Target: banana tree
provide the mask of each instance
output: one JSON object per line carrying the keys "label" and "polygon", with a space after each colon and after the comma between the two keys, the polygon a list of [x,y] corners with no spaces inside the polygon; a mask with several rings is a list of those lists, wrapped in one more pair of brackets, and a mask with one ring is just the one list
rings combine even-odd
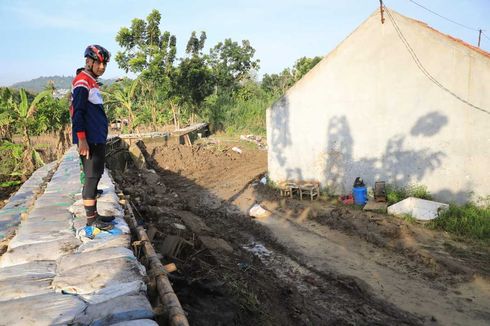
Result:
{"label": "banana tree", "polygon": [[11,141],[12,139],[12,128],[14,121],[12,117],[12,115],[9,111],[5,111],[0,113],[0,140],[3,139]]}
{"label": "banana tree", "polygon": [[108,99],[107,104],[114,104],[123,108],[128,112],[129,118],[128,125],[129,133],[132,133],[134,129],[135,117],[136,97],[136,90],[139,83],[139,79],[136,79],[121,89],[116,89],[111,92],[103,92],[103,95]]}
{"label": "banana tree", "polygon": [[49,90],[41,92],[34,98],[30,104],[24,89],[19,90],[20,101],[15,101],[11,98],[9,101],[9,105],[12,109],[12,117],[15,122],[15,125],[19,128],[22,135],[22,142],[25,147],[24,153],[25,171],[27,173],[32,172],[38,163],[43,163],[38,153],[33,148],[31,141],[29,128],[32,124],[36,114],[37,106],[44,98],[49,96],[52,94]]}

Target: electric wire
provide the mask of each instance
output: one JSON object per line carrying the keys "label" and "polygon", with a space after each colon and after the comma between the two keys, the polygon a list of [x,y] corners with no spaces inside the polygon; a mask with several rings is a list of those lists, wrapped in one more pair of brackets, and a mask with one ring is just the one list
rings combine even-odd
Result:
{"label": "electric wire", "polygon": [[385,6],[384,6],[389,18],[393,25],[399,37],[404,44],[415,63],[421,72],[432,82],[437,86],[465,104],[475,109],[490,115],[490,111],[486,110],[475,105],[462,98],[453,92],[443,85],[431,75],[423,65],[413,49],[399,27],[391,13],[391,11]]}
{"label": "electric wire", "polygon": [[441,15],[434,11],[412,0],[407,0],[422,8],[444,19],[448,21],[458,25],[464,28],[475,31],[480,31],[480,29],[477,29],[460,23]]}

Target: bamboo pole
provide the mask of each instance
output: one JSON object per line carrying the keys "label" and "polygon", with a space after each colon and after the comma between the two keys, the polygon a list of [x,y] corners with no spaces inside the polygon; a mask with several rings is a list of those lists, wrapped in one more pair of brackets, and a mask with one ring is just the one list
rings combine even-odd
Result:
{"label": "bamboo pole", "polygon": [[149,275],[154,275],[156,280],[157,289],[162,303],[165,314],[168,318],[169,325],[174,326],[190,326],[181,305],[168,279],[166,270],[158,258],[154,249],[147,235],[145,230],[142,226],[138,226],[132,210],[130,202],[128,201],[126,206],[129,212],[128,223],[133,232],[137,235],[138,239],[142,245],[143,251],[147,259],[150,270]]}

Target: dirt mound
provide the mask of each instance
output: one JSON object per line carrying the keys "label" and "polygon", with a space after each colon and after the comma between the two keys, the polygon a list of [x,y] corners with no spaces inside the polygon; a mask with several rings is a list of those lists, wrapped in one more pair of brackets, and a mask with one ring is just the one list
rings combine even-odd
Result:
{"label": "dirt mound", "polygon": [[267,152],[263,151],[247,149],[241,149],[241,154],[232,150],[236,145],[241,146],[241,143],[227,143],[227,145],[207,145],[185,146],[175,145],[163,146],[153,143],[145,146],[150,158],[153,159],[152,164],[164,172],[166,171],[179,174],[195,184],[204,187],[220,197],[228,199],[241,190],[252,180],[257,176],[265,173],[267,169]]}

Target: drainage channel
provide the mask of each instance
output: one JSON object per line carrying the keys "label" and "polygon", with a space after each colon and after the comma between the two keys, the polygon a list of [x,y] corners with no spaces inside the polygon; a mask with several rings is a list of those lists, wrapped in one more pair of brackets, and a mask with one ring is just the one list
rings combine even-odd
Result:
{"label": "drainage channel", "polygon": [[[98,208],[101,214],[116,216],[115,227],[111,233],[103,232],[88,240],[81,231],[85,222],[80,192],[78,153],[73,147],[64,156],[43,193],[34,198],[29,197],[28,189],[31,185],[29,180],[21,193],[17,193],[5,207],[8,213],[22,214],[21,222],[15,230],[15,236],[9,241],[7,250],[0,258],[0,325],[65,325],[69,324],[86,325],[104,325],[108,324],[129,325],[135,323],[139,325],[158,325],[154,320],[155,314],[146,294],[148,276],[145,268],[137,259],[130,248],[131,240],[130,228],[126,222],[124,209],[120,205],[115,188],[107,169],[98,186],[104,192],[98,200]],[[176,314],[174,308],[168,316],[168,325],[186,325],[185,314]],[[25,204],[20,204],[21,196],[26,198]],[[165,277],[165,272],[153,273]],[[39,191],[32,187],[32,195]],[[12,215],[0,213],[2,218]],[[15,225],[9,225],[9,233]],[[169,295],[171,287],[164,294]]]}

